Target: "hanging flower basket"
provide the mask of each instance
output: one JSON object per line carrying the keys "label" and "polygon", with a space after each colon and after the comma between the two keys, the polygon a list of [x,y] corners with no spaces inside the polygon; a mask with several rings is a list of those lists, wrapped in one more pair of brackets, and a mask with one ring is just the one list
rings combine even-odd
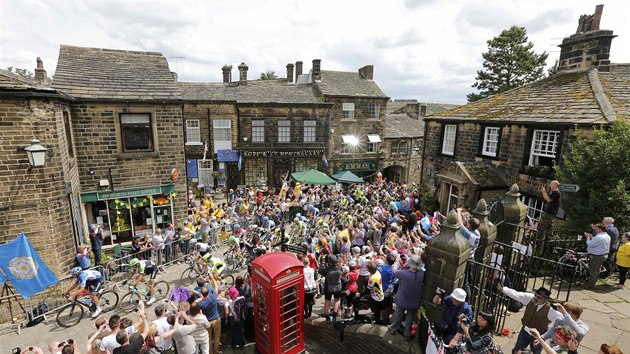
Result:
{"label": "hanging flower basket", "polygon": [[159,197],[155,199],[154,200],[154,205],[162,206],[165,205],[167,205],[171,202],[165,197]]}
{"label": "hanging flower basket", "polygon": [[112,209],[117,210],[124,209],[128,209],[129,207],[129,206],[126,201],[116,200],[115,201],[109,204],[109,208]]}
{"label": "hanging flower basket", "polygon": [[149,204],[149,202],[148,198],[138,198],[131,201],[131,205],[134,209],[135,208],[143,207]]}

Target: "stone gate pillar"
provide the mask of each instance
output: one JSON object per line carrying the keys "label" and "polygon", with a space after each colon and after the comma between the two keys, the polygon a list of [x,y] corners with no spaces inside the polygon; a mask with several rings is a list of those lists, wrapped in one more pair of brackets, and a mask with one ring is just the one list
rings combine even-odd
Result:
{"label": "stone gate pillar", "polygon": [[475,261],[485,264],[492,250],[492,244],[495,240],[497,236],[497,227],[488,220],[489,211],[487,209],[487,202],[482,197],[478,202],[474,210],[470,211],[472,216],[480,220],[479,232],[481,236],[479,246],[475,254]]}
{"label": "stone gate pillar", "polygon": [[466,263],[470,253],[470,244],[468,240],[462,236],[459,230],[461,226],[458,215],[455,210],[451,210],[447,215],[446,221],[442,225],[441,233],[436,237],[429,241],[426,250],[426,270],[422,295],[423,305],[427,311],[427,316],[432,320],[441,318],[443,309],[438,306],[432,304],[432,299],[435,293],[437,287],[443,288],[449,293],[455,288],[463,286],[464,280]]}
{"label": "stone gate pillar", "polygon": [[[505,221],[501,226],[497,236],[497,240],[510,245],[512,241],[520,242],[520,231],[525,223],[527,212],[527,206],[519,200],[520,195],[518,186],[516,183],[511,186],[509,191],[505,193],[503,202],[504,208]],[[518,225],[518,227],[513,225]]]}

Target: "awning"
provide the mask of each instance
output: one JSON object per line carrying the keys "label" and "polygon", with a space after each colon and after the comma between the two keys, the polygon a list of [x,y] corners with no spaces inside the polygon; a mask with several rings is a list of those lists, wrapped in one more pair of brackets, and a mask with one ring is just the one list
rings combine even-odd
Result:
{"label": "awning", "polygon": [[104,191],[85,193],[81,194],[81,201],[85,203],[106,200],[129,198],[140,197],[144,197],[149,195],[168,194],[175,191],[175,186],[172,184],[169,185],[151,186],[141,188],[117,190],[115,191]]}
{"label": "awning", "polygon": [[342,135],[342,139],[344,144],[358,145],[358,139],[353,135]]}
{"label": "awning", "polygon": [[239,151],[237,150],[217,150],[217,161],[220,162],[237,162],[239,159]]}
{"label": "awning", "polygon": [[377,134],[369,134],[367,135],[369,143],[380,143],[381,141],[381,139],[379,135]]}

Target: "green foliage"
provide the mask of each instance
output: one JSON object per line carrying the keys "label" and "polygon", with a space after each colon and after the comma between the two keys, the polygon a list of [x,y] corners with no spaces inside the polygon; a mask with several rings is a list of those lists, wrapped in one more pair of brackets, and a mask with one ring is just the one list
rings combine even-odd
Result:
{"label": "green foliage", "polygon": [[563,193],[562,206],[567,212],[568,218],[564,226],[568,232],[576,232],[589,230],[591,223],[599,222],[603,217],[610,216],[615,219],[615,224],[619,230],[627,230],[630,226],[630,123],[627,119],[619,118],[611,125],[594,129],[593,140],[578,133],[576,140],[570,145],[568,152],[563,155],[563,166],[554,166],[558,180],[562,183],[577,184],[581,187],[578,193]]}
{"label": "green foliage", "polygon": [[34,73],[30,71],[27,69],[15,68],[11,66],[9,66],[5,69],[8,71],[19,76],[25,77],[28,78],[34,78]]}
{"label": "green foliage", "polygon": [[274,80],[278,79],[277,75],[272,71],[268,71],[261,74],[259,79],[262,80]]}
{"label": "green foliage", "polygon": [[557,73],[558,69],[559,61],[560,60],[556,59],[553,65],[549,68],[548,67],[547,73],[547,77],[549,77],[553,76]]}
{"label": "green foliage", "polygon": [[476,82],[471,86],[478,89],[480,93],[471,93],[467,95],[468,103],[512,89],[537,80],[543,77],[545,64],[548,53],[536,54],[533,50],[533,43],[528,41],[527,33],[524,27],[513,26],[507,30],[503,30],[499,36],[487,41],[488,51],[482,54],[484,70],[477,71]]}

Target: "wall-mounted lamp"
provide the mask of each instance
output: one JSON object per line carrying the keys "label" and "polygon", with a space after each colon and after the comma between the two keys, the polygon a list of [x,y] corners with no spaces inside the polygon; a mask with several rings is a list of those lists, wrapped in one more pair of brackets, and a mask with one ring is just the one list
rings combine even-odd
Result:
{"label": "wall-mounted lamp", "polygon": [[49,149],[41,145],[39,139],[33,138],[30,145],[21,149],[22,150],[26,151],[30,166],[29,167],[28,172],[34,167],[43,167],[45,164],[46,154]]}
{"label": "wall-mounted lamp", "polygon": [[248,141],[248,137],[243,137],[243,141],[246,142]]}

